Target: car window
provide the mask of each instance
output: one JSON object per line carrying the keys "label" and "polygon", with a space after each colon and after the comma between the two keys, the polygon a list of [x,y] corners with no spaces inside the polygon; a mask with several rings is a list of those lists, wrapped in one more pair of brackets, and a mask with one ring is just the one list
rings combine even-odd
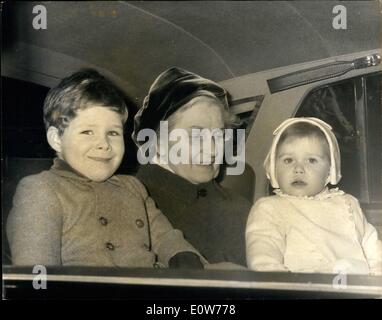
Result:
{"label": "car window", "polygon": [[340,188],[356,197],[363,203],[370,203],[376,201],[381,201],[381,142],[381,95],[380,88],[381,74],[365,77],[359,77],[318,88],[310,92],[302,102],[296,114],[297,117],[318,117],[331,125],[339,143],[341,154],[341,164],[342,178],[339,185]]}
{"label": "car window", "polygon": [[382,201],[382,102],[381,87],[382,75],[373,75],[366,78],[366,97],[365,101],[367,106],[366,113],[367,133],[368,171],[369,183],[370,187],[369,192],[370,202],[377,203]]}
{"label": "car window", "polygon": [[8,157],[41,158],[52,158],[54,155],[46,140],[46,134],[43,121],[43,103],[49,88],[44,86],[38,85],[31,82],[23,81],[7,77],[2,77],[1,80],[3,89],[6,94],[2,95],[3,135],[3,146],[4,154]]}

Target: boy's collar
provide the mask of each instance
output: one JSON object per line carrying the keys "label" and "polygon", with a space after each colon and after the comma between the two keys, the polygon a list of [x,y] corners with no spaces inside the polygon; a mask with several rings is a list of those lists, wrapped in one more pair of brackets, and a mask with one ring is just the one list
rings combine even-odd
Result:
{"label": "boy's collar", "polygon": [[[76,171],[68,164],[63,160],[59,158],[54,158],[53,162],[53,166],[51,168],[55,173],[61,176],[74,179],[81,181],[91,183],[89,182],[93,182],[92,180],[82,175]],[[109,182],[118,186],[122,187],[123,185],[119,178],[117,176],[113,175],[108,179],[104,182]]]}

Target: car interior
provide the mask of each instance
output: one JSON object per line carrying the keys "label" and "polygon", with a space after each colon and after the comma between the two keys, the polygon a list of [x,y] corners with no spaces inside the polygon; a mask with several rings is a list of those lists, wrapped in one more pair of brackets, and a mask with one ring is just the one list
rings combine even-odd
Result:
{"label": "car interior", "polygon": [[[263,117],[273,98],[295,93],[299,103],[279,111],[285,117],[317,117],[330,124],[340,144],[343,178],[338,187],[357,197],[368,219],[376,228],[382,239],[382,106],[380,56],[381,16],[378,2],[341,1],[347,9],[348,30],[335,30],[330,22],[333,17],[333,4],[307,1],[149,1],[41,2],[47,12],[47,28],[36,30],[33,26],[35,2],[2,2],[1,122],[2,134],[2,246],[3,274],[8,275],[9,294],[16,298],[22,295],[17,288],[26,295],[46,298],[43,292],[36,293],[29,287],[30,269],[12,267],[12,259],[4,228],[18,182],[24,177],[49,169],[55,156],[47,142],[41,109],[47,92],[64,77],[81,68],[95,68],[116,83],[126,94],[129,115],[124,135],[126,155],[117,173],[134,174],[138,167],[135,145],[131,138],[134,116],[141,105],[150,85],[159,73],[173,65],[185,68],[226,86],[230,96],[230,109],[241,121],[240,128],[246,130],[247,155],[244,174],[237,176],[226,175],[223,169],[218,179],[222,185],[235,190],[251,201],[273,193],[260,168],[264,159],[249,159],[255,145],[261,157],[271,142],[262,137],[275,129],[275,117]],[[176,299],[180,286],[192,297],[216,295],[222,297],[330,297],[382,297],[382,276],[349,276],[347,289],[342,291],[332,287],[333,276],[317,274],[289,274],[246,271],[212,271],[198,272],[191,270],[174,271],[80,268],[57,268],[48,269],[57,290],[49,292],[54,297],[84,295],[126,297],[161,294]],[[338,56],[356,54],[373,49],[373,72],[364,65],[358,65],[351,58],[338,71],[334,66]],[[75,292],[67,293],[70,280]],[[343,76],[345,71],[354,72],[352,77]],[[259,132],[261,126],[267,126],[267,132]],[[330,66],[325,59],[332,59]]]}

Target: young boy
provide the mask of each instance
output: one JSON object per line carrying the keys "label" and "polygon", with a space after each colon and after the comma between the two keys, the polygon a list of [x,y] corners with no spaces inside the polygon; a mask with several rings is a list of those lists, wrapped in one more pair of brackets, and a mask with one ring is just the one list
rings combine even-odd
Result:
{"label": "young boy", "polygon": [[62,80],[58,86],[50,90],[44,104],[44,120],[47,132],[48,143],[56,152],[57,156],[51,169],[22,179],[17,188],[12,209],[7,224],[7,232],[14,265],[54,265],[148,267],[201,267],[206,262],[192,246],[184,240],[181,232],[172,228],[165,216],[159,211],[141,183],[134,177],[123,175],[113,175],[121,163],[124,153],[123,127],[127,119],[127,110],[123,95],[114,85],[95,70],[87,69],[78,72]]}
{"label": "young boy", "polygon": [[328,124],[316,118],[293,118],[285,121],[275,130],[273,142],[264,164],[268,178],[275,189],[276,195],[259,199],[251,210],[247,224],[246,237],[247,260],[249,268],[261,271],[280,271],[334,273],[361,273],[382,274],[382,245],[373,226],[367,222],[356,199],[337,188],[328,190],[327,184],[336,185],[341,178],[340,167],[340,153],[337,141]]}

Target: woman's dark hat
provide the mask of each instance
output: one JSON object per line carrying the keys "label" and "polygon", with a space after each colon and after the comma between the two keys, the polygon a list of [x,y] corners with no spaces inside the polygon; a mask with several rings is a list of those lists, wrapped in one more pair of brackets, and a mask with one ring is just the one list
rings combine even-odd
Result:
{"label": "woman's dark hat", "polygon": [[221,101],[224,107],[228,108],[227,95],[226,90],[216,83],[184,69],[173,67],[165,71],[158,76],[150,88],[148,95],[145,97],[142,108],[139,110],[134,119],[134,131],[132,135],[133,139],[138,146],[145,143],[136,139],[138,132],[142,129],[149,129],[156,130],[159,126],[160,122],[166,119],[177,110],[195,97],[211,94]]}

